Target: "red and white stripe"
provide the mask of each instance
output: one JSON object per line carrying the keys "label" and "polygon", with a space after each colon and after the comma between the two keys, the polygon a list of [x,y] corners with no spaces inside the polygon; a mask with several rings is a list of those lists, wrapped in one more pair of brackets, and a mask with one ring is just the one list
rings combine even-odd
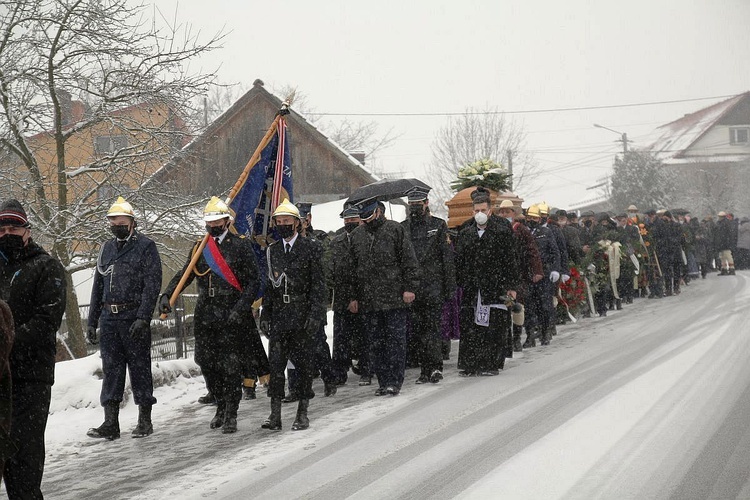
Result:
{"label": "red and white stripe", "polygon": [[24,225],[28,223],[27,218],[20,213],[15,211],[9,211],[5,210],[7,211],[0,212],[0,225],[5,224],[14,223],[18,223]]}

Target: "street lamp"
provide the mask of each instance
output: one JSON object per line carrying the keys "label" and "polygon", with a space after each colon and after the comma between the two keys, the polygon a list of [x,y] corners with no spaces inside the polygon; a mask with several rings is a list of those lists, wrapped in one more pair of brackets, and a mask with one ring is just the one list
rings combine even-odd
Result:
{"label": "street lamp", "polygon": [[593,126],[597,128],[601,128],[615,133],[621,136],[621,140],[617,142],[622,142],[623,146],[623,154],[627,153],[628,149],[627,143],[628,145],[627,133],[617,131],[602,125],[594,123]]}

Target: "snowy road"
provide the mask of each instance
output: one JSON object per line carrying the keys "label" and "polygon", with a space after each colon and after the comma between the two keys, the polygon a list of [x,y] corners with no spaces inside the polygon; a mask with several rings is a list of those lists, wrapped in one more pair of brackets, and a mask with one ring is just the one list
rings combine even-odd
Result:
{"label": "snowy road", "polygon": [[414,386],[415,370],[410,370],[400,397],[375,398],[372,389],[348,384],[333,398],[315,398],[310,405],[311,430],[291,433],[294,407],[284,406],[282,433],[268,433],[258,427],[269,411],[267,398],[241,403],[238,434],[230,437],[207,429],[214,409],[187,402],[173,415],[155,414],[155,435],[139,441],[125,437],[113,443],[81,440],[68,447],[57,447],[48,457],[43,490],[51,498],[148,498],[308,498],[312,499],[365,498],[697,498],[750,498],[750,362],[750,274],[740,272],[735,278],[714,275],[685,288],[681,297],[639,301],[609,316],[562,327],[550,346],[531,349],[508,363],[499,377],[464,379],[456,377],[454,349],[445,380],[438,385]]}

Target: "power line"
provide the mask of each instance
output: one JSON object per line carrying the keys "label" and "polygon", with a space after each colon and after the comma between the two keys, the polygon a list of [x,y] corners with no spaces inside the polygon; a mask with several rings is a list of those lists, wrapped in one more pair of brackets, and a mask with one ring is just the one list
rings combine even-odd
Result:
{"label": "power line", "polygon": [[635,107],[691,102],[707,100],[724,99],[737,96],[737,94],[719,96],[674,100],[621,104],[559,108],[534,109],[526,110],[492,111],[439,112],[423,113],[411,112],[357,113],[353,112],[349,113],[335,112],[307,112],[306,115],[327,116],[355,116],[374,117],[378,116],[387,117],[400,117],[454,116],[477,115],[523,114],[562,112]]}

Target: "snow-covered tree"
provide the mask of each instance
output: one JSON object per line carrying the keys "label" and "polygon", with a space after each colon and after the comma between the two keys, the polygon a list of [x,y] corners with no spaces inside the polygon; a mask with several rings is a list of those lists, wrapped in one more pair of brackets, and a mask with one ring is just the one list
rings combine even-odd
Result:
{"label": "snow-covered tree", "polygon": [[615,159],[613,172],[611,178],[611,189],[610,200],[613,208],[618,211],[623,210],[633,203],[642,210],[653,208],[669,208],[675,190],[674,175],[660,163],[649,151],[631,150]]}
{"label": "snow-covered tree", "polygon": [[486,159],[507,167],[512,166],[511,187],[515,191],[526,189],[526,195],[531,194],[528,190],[532,181],[539,173],[532,154],[525,149],[525,136],[524,127],[496,109],[476,110],[469,108],[462,115],[449,118],[447,123],[438,131],[432,144],[432,162],[427,168],[428,182],[433,188],[431,195],[431,207],[439,212],[444,210],[444,203],[455,194],[450,185],[457,179],[459,168],[481,159]]}
{"label": "snow-covered tree", "polygon": [[70,277],[73,272],[93,266],[98,245],[108,237],[105,212],[117,195],[125,195],[142,216],[139,221],[156,240],[160,233],[171,238],[185,225],[183,209],[195,206],[194,200],[177,199],[161,188],[139,189],[144,180],[191,137],[182,118],[193,113],[187,107],[205,93],[215,74],[190,72],[189,61],[219,46],[221,33],[204,41],[186,25],[181,25],[129,0],[0,0],[0,171],[3,199],[11,195],[23,201],[34,223],[34,235],[68,270],[68,300],[66,318],[69,332],[68,343],[76,356],[86,352],[77,299]]}

